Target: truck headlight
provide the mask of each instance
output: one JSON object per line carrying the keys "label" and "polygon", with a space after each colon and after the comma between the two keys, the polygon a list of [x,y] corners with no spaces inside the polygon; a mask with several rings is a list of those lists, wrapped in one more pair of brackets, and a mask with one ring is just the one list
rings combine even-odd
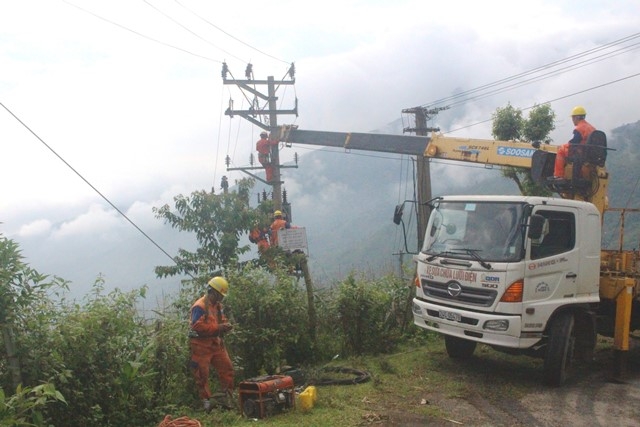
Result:
{"label": "truck headlight", "polygon": [[414,302],[412,305],[412,309],[413,313],[417,315],[421,315],[422,313],[422,311],[419,305],[418,305]]}
{"label": "truck headlight", "polygon": [[483,328],[488,330],[499,331],[504,331],[508,330],[509,326],[509,321],[507,320],[489,320],[484,323]]}

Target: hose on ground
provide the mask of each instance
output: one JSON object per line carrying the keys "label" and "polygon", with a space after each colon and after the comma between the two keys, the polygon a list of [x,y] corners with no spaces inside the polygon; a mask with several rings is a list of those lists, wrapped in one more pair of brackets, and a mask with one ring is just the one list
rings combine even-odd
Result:
{"label": "hose on ground", "polygon": [[163,421],[159,425],[158,427],[202,427],[202,424],[198,420],[189,418],[185,416],[174,419],[169,415],[166,415]]}
{"label": "hose on ground", "polygon": [[341,379],[329,378],[321,378],[317,380],[311,381],[309,383],[316,386],[341,385],[349,385],[365,383],[371,379],[371,374],[368,372],[346,367],[323,367],[320,372],[332,372],[352,375],[353,377]]}

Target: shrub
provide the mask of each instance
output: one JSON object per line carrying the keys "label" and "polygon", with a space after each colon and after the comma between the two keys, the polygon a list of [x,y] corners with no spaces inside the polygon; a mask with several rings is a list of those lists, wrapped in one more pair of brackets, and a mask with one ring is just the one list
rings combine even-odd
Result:
{"label": "shrub", "polygon": [[272,275],[261,269],[247,269],[240,275],[230,277],[231,288],[230,293],[224,304],[228,315],[236,326],[227,339],[228,348],[236,363],[243,368],[245,377],[266,373],[273,373],[284,364],[295,365],[309,360],[313,355],[312,344],[309,335],[306,297],[306,293],[293,277],[283,274]]}
{"label": "shrub", "polygon": [[363,276],[356,278],[356,274],[351,274],[337,287],[333,313],[337,316],[337,324],[340,328],[342,339],[342,352],[347,355],[355,355],[385,353],[391,351],[399,340],[407,322],[407,309],[410,314],[410,308],[406,302],[410,297],[412,289],[395,277],[388,275],[371,280]]}

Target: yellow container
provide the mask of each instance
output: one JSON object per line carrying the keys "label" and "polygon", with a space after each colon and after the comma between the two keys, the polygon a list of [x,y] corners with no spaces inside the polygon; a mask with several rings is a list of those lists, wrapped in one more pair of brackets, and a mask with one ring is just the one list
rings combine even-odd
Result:
{"label": "yellow container", "polygon": [[308,386],[303,392],[299,394],[299,405],[302,410],[305,411],[312,409],[317,400],[317,394],[315,386]]}

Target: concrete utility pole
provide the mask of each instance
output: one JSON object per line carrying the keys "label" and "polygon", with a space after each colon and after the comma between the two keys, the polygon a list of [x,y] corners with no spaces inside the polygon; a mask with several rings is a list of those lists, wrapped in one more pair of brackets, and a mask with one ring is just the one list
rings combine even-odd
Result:
{"label": "concrete utility pole", "polygon": [[[277,141],[278,127],[277,116],[283,114],[297,114],[297,98],[294,109],[288,110],[281,110],[277,109],[276,83],[273,76],[269,76],[266,80],[254,80],[251,63],[247,67],[245,74],[246,78],[242,80],[228,79],[229,70],[225,62],[222,71],[223,85],[232,84],[237,86],[242,90],[250,93],[258,100],[266,101],[267,109],[261,109],[258,105],[254,105],[248,110],[234,110],[231,106],[225,111],[225,115],[232,116],[237,115],[268,132],[270,140]],[[274,208],[280,211],[283,207],[281,169],[287,167],[298,167],[296,166],[284,166],[280,165],[278,144],[274,144],[271,148],[270,158],[273,169],[272,181],[268,182],[248,171],[258,169],[264,169],[260,167],[253,167],[227,168],[227,170],[240,170],[273,187]],[[290,85],[295,84],[295,69],[292,63],[288,73],[290,80],[281,80],[277,82],[277,86]],[[267,95],[260,92],[257,87],[267,85]],[[265,121],[257,120],[256,116],[264,117]]]}
{"label": "concrete utility pole", "polygon": [[[423,243],[430,211],[429,207],[425,203],[432,199],[429,158],[422,156],[416,156],[417,170],[417,224],[417,231],[418,247],[421,248]],[[433,128],[427,127],[427,120],[440,111],[449,107],[443,107],[432,109],[428,109],[421,107],[403,109],[403,113],[415,114],[415,128],[405,128],[403,132],[414,132],[419,136],[425,136],[432,132],[436,132],[440,130],[439,128]]]}

